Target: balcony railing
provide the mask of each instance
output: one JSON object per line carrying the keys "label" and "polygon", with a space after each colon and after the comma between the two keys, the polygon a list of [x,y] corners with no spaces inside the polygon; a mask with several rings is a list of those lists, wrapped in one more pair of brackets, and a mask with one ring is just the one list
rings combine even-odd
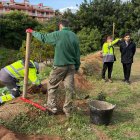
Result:
{"label": "balcony railing", "polygon": [[26,13],[30,16],[39,17],[49,18],[55,16],[51,14],[50,15],[42,14],[30,13]]}

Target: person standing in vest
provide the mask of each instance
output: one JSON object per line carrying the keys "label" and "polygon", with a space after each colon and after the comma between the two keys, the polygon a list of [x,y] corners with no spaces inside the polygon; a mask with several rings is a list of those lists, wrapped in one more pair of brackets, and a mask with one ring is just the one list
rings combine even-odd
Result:
{"label": "person standing in vest", "polygon": [[[23,80],[24,76],[25,69],[24,66],[25,61],[23,60],[19,60],[17,61],[12,64],[5,67],[0,70],[0,87],[2,87],[6,86],[10,92],[11,93],[6,95],[0,96],[0,104],[13,99],[14,98],[19,97],[21,93],[20,88],[17,84],[19,81],[19,80]],[[29,80],[33,83],[31,84],[38,85],[40,87],[41,85],[39,80],[37,76],[38,70],[39,70],[39,66],[37,62],[32,62],[34,61],[30,60],[29,67],[29,77],[28,75]]]}
{"label": "person standing in vest", "polygon": [[56,98],[56,91],[61,81],[64,81],[64,84],[66,93],[65,98],[65,102],[63,108],[63,110],[65,114],[67,117],[71,116],[72,111],[73,107],[73,103],[74,83],[74,75],[76,70],[77,72],[80,66],[80,55],[79,42],[77,37],[76,34],[71,31],[70,30],[68,27],[69,24],[67,20],[61,20],[59,24],[59,31],[57,31],[50,33],[42,33],[34,31],[31,29],[27,29],[26,32],[32,33],[33,36],[39,40],[44,43],[47,43],[53,46],[54,46],[55,50],[54,61],[54,66],[52,72],[51,72],[48,84],[48,97],[47,106],[52,110],[54,114],[57,113]]}
{"label": "person standing in vest", "polygon": [[106,39],[106,41],[103,45],[102,49],[103,59],[103,64],[102,75],[102,79],[105,83],[107,81],[105,77],[106,71],[108,68],[108,80],[111,84],[113,82],[111,78],[113,68],[113,64],[115,60],[116,62],[116,58],[114,54],[114,45],[121,39],[115,39],[114,42],[112,36],[108,36]]}
{"label": "person standing in vest", "polygon": [[123,40],[119,42],[121,55],[121,61],[123,66],[124,78],[123,82],[125,82],[129,84],[130,84],[129,77],[130,79],[131,67],[133,62],[133,58],[135,54],[136,50],[136,45],[131,39],[130,34],[126,33],[124,36]]}

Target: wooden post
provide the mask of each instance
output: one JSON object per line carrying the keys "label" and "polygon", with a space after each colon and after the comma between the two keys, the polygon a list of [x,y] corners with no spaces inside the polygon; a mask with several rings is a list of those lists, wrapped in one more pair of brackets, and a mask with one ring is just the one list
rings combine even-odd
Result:
{"label": "wooden post", "polygon": [[115,23],[113,21],[113,35],[112,36],[114,40],[115,37]]}
{"label": "wooden post", "polygon": [[27,33],[26,42],[26,50],[25,63],[25,68],[24,81],[23,89],[23,93],[22,97],[25,98],[26,96],[28,83],[28,79],[29,67],[30,53],[30,49],[31,39],[31,35],[32,37],[31,33]]}

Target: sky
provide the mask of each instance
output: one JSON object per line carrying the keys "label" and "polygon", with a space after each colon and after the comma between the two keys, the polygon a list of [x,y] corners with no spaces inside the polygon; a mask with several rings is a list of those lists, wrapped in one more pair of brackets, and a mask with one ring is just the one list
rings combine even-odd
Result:
{"label": "sky", "polygon": [[[46,6],[49,6],[56,10],[57,9],[59,9],[67,7],[75,7],[77,3],[78,4],[80,4],[85,0],[30,0],[30,3],[35,4],[42,3]],[[24,1],[22,0],[14,0],[18,2]],[[125,1],[127,0],[122,0]]]}
{"label": "sky", "polygon": [[[82,3],[83,0],[30,0],[30,3],[35,4],[42,3],[46,6],[49,6],[53,8],[54,9],[59,9],[67,7],[75,7],[77,3],[78,4]],[[24,1],[22,0],[16,0],[14,1],[20,2]]]}

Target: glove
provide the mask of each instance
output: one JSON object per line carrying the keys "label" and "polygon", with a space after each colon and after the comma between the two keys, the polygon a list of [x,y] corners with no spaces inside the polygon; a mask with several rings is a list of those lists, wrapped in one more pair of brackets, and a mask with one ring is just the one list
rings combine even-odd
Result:
{"label": "glove", "polygon": [[34,94],[38,92],[39,92],[39,87],[35,85],[33,85],[29,87],[27,91],[29,94]]}
{"label": "glove", "polygon": [[30,28],[28,28],[27,30],[26,28],[26,33],[32,33],[34,31]]}
{"label": "glove", "polygon": [[39,85],[38,86],[34,85],[30,86],[27,91],[29,94],[33,94],[43,92],[41,93],[46,94],[47,90],[45,87],[44,88],[42,84]]}
{"label": "glove", "polygon": [[46,85],[41,85],[40,92],[44,94],[48,93],[47,92],[47,85],[45,84]]}
{"label": "glove", "polygon": [[42,88],[44,86],[41,84],[37,86],[39,87],[37,88]]}

